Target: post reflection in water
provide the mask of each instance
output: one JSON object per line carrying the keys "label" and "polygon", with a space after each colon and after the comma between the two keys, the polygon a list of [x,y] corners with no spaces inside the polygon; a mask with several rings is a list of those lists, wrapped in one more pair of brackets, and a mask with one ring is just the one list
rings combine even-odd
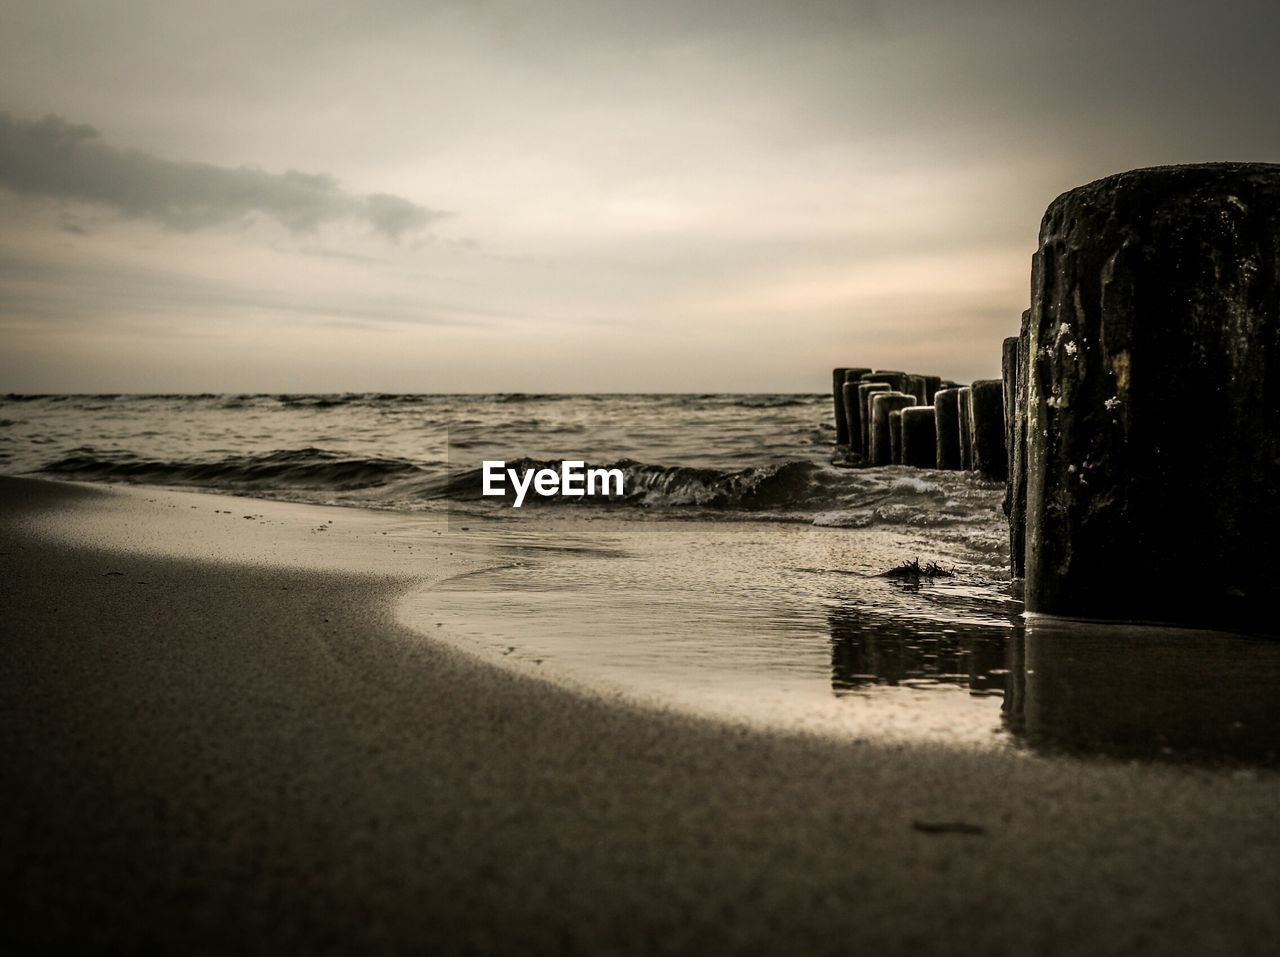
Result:
{"label": "post reflection in water", "polygon": [[838,696],[868,695],[885,686],[1002,696],[1002,725],[1015,741],[1038,751],[1213,764],[1280,765],[1280,641],[1179,628],[1091,623],[992,615],[949,623],[889,616],[846,604],[829,611],[833,692]]}

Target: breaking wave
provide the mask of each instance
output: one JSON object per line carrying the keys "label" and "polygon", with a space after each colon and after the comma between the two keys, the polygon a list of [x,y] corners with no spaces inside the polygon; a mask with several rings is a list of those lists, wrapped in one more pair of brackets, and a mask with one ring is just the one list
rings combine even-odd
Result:
{"label": "breaking wave", "polygon": [[127,453],[105,454],[86,448],[44,466],[44,472],[69,478],[205,487],[224,491],[308,489],[320,491],[343,491],[382,486],[392,479],[420,472],[422,466],[400,459],[352,457],[339,452],[309,447],[295,450],[279,450],[263,455],[235,455],[216,460],[165,461],[141,459]]}
{"label": "breaking wave", "polygon": [[[811,522],[818,525],[852,527],[887,525],[934,527],[990,519],[1002,491],[968,473],[928,473],[927,479],[902,468],[855,470],[801,460],[732,470],[656,464],[623,459],[608,464],[588,463],[587,468],[618,469],[623,475],[623,494],[591,497],[527,496],[522,509],[525,514],[550,508],[598,508],[678,516],[734,517]],[[43,472],[63,478],[191,487],[263,496],[408,510],[452,502],[467,508],[506,508],[514,498],[509,489],[506,499],[482,496],[482,468],[449,469],[447,463],[363,457],[315,446],[256,455],[232,455],[215,459],[165,461],[81,448],[44,466]],[[520,474],[528,470],[559,469],[561,461],[525,458],[505,463]]]}

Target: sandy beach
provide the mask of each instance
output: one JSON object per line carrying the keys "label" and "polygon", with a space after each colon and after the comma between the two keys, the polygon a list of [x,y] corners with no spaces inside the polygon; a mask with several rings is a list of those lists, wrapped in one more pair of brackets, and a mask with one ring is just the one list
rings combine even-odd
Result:
{"label": "sandy beach", "polygon": [[450,577],[484,568],[493,558],[437,519],[142,488],[107,488],[0,478],[5,666],[0,672],[4,773],[0,842],[7,850],[0,948],[11,953],[74,951],[505,953],[1272,953],[1280,936],[1280,780],[1271,771],[1228,771],[868,743],[746,729],[569,690],[480,661],[396,619],[396,603]]}

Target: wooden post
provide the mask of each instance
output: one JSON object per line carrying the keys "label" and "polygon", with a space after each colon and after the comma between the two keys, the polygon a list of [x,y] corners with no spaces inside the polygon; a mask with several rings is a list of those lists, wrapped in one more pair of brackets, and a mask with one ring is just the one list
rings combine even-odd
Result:
{"label": "wooden post", "polygon": [[851,438],[848,429],[848,418],[844,402],[844,391],[843,386],[852,373],[856,380],[864,373],[871,370],[859,368],[838,367],[833,370],[832,376],[833,382],[833,398],[837,445],[851,445]]}
{"label": "wooden post", "polygon": [[923,404],[928,405],[932,405],[936,394],[942,387],[943,380],[937,376],[924,376],[925,382],[925,398]]}
{"label": "wooden post", "polygon": [[1010,526],[1011,578],[1021,579],[1025,576],[1025,538],[1027,497],[1026,468],[1028,375],[1029,358],[1028,354],[1030,310],[1022,313],[1016,360],[1016,387],[1012,420],[1012,439],[1010,476],[1007,488]]}
{"label": "wooden post", "polygon": [[895,410],[900,410],[914,404],[914,398],[907,394],[895,392],[881,392],[871,396],[871,449],[870,464],[876,466],[892,465],[892,458],[890,424],[890,413]]}
{"label": "wooden post", "polygon": [[945,388],[937,392],[934,399],[935,419],[936,468],[946,470],[956,470],[961,469],[959,389]]}
{"label": "wooden post", "polygon": [[1031,612],[1083,617],[1192,623],[1273,631],[1280,592],[1280,246],[1280,164],[1209,164],[1139,170],[1109,177],[1063,194],[1045,212],[1034,262],[1028,331],[1026,601]]}
{"label": "wooden post", "polygon": [[1005,436],[1005,421],[1003,395],[1004,385],[1001,380],[978,380],[973,383],[970,390],[970,428],[972,447],[973,469],[989,479],[996,481],[1005,481],[1008,475]]}
{"label": "wooden post", "polygon": [[906,392],[914,397],[917,405],[921,405],[925,404],[926,385],[925,378],[919,375],[912,374],[907,376],[907,387]]}
{"label": "wooden post", "polygon": [[870,396],[875,393],[892,391],[892,387],[888,384],[883,382],[864,382],[860,383],[858,388],[861,423],[861,453],[864,461],[869,462],[871,457],[871,415]]}
{"label": "wooden post", "polygon": [[908,375],[904,372],[891,370],[877,370],[862,377],[864,381],[879,381],[886,382],[893,386],[894,390],[903,393],[908,393],[907,382]]}
{"label": "wooden post", "polygon": [[932,469],[936,467],[937,448],[936,443],[936,417],[935,406],[931,405],[906,408],[901,411],[902,449],[901,464],[918,468]]}

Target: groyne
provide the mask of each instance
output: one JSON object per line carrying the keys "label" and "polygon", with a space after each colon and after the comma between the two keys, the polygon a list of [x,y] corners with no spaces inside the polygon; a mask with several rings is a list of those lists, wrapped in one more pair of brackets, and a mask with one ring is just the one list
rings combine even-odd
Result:
{"label": "groyne", "polygon": [[[1043,219],[1032,265],[1031,300],[1017,331],[998,346],[1003,377],[960,385],[918,372],[856,369],[862,437],[837,424],[837,463],[968,469],[1006,485],[1011,576],[1023,580],[1027,611],[1061,616],[1216,625],[1275,632],[1264,616],[1280,596],[1280,299],[1280,164],[1217,164],[1136,169],[1070,190],[1051,203]],[[901,439],[892,443],[891,413]]]}

